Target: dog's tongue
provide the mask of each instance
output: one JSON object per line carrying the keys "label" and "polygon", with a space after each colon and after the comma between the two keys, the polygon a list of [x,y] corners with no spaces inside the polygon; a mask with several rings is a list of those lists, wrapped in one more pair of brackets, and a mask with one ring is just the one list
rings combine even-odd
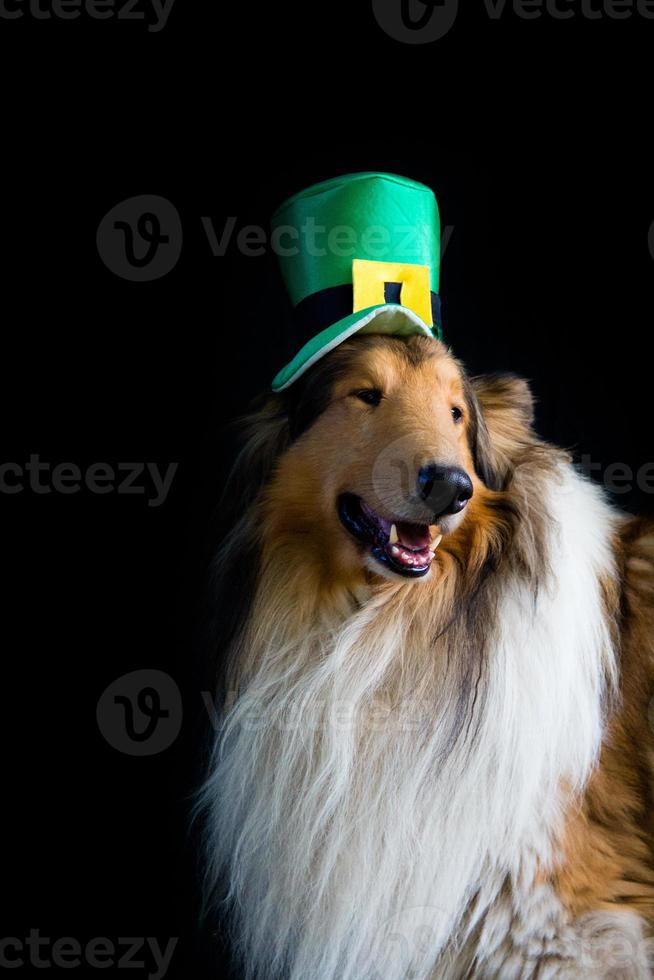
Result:
{"label": "dog's tongue", "polygon": [[399,541],[403,546],[413,551],[428,549],[431,543],[429,525],[418,525],[400,522],[396,525]]}
{"label": "dog's tongue", "polygon": [[[398,522],[395,526],[398,540],[398,544],[411,551],[424,551],[429,549],[431,544],[430,529],[428,525],[414,524],[407,522]],[[383,517],[362,501],[361,506],[363,511],[375,526],[380,529],[382,533],[387,539],[390,534],[392,527],[391,521]]]}

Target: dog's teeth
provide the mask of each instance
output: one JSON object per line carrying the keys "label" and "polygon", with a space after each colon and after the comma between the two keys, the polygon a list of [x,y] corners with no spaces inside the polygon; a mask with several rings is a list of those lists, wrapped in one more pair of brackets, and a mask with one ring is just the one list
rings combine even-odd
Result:
{"label": "dog's teeth", "polygon": [[392,545],[397,543],[399,539],[396,526],[395,524],[392,524],[390,530],[389,540]]}
{"label": "dog's teeth", "polygon": [[434,552],[438,547],[442,540],[443,534],[439,533],[432,539],[431,544],[431,548]]}
{"label": "dog's teeth", "polygon": [[400,549],[396,545],[392,545],[391,551],[393,555],[397,555],[400,553]]}

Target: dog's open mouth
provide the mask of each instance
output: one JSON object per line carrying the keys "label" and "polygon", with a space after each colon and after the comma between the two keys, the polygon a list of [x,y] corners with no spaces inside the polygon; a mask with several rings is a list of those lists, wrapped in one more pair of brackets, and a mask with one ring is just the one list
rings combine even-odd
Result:
{"label": "dog's open mouth", "polygon": [[428,572],[434,557],[435,549],[440,542],[441,536],[438,529],[425,524],[416,524],[384,518],[370,507],[359,496],[345,492],[338,497],[338,511],[341,522],[353,537],[371,547],[371,554],[377,561],[401,575],[409,577],[420,577]]}

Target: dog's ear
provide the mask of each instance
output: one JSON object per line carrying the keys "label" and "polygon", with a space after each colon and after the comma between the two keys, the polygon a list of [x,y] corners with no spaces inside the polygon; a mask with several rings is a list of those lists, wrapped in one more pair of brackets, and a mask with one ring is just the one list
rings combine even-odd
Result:
{"label": "dog's ear", "polygon": [[[247,619],[255,590],[259,547],[258,524],[253,506],[269,479],[278,459],[290,442],[288,418],[281,396],[266,394],[258,398],[251,407],[251,413],[230,428],[236,457],[213,517],[212,537],[216,553],[208,574],[204,621],[201,625],[204,642],[207,646],[206,661],[208,672],[204,679],[212,686],[224,682],[227,664],[219,661],[218,654],[228,650]],[[224,689],[219,697],[225,697]]]}
{"label": "dog's ear", "polygon": [[252,405],[250,414],[237,421],[234,430],[239,447],[236,458],[224,489],[221,505],[223,513],[235,521],[255,500],[261,490],[266,484],[277,461],[290,442],[289,419],[284,400],[278,395],[267,393],[258,397]]}
{"label": "dog's ear", "polygon": [[499,490],[504,488],[512,470],[524,450],[533,440],[534,400],[527,381],[513,374],[479,376],[469,380],[466,391],[471,417],[470,431],[471,448],[478,475],[490,489]]}

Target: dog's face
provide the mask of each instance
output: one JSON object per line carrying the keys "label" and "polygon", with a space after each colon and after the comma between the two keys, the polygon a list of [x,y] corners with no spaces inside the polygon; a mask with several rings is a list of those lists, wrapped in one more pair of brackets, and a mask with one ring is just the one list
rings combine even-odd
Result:
{"label": "dog's face", "polygon": [[294,441],[280,463],[275,504],[283,511],[285,528],[293,527],[304,541],[321,549],[322,559],[335,559],[340,568],[366,568],[379,574],[419,579],[428,575],[438,544],[466,520],[474,494],[495,481],[488,451],[488,436],[475,395],[459,364],[440,343],[422,337],[400,338],[372,336],[352,338],[325,358],[289,391],[289,410]]}

